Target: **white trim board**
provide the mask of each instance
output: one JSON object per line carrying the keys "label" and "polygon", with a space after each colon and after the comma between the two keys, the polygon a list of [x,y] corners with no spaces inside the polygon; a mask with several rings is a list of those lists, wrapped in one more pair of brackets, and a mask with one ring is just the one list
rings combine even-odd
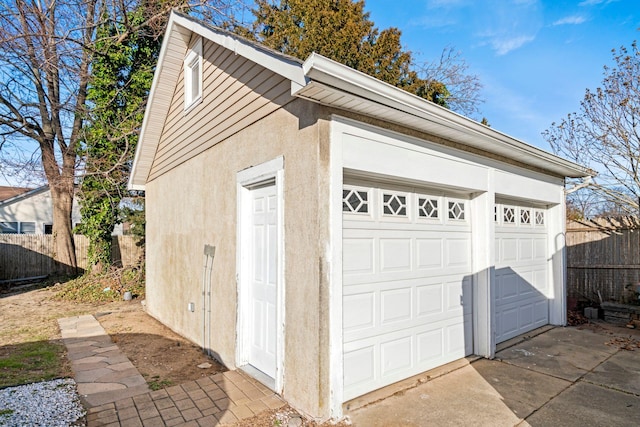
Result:
{"label": "white trim board", "polygon": [[[237,185],[237,239],[236,270],[238,297],[236,352],[236,366],[242,368],[261,382],[270,387],[276,392],[281,394],[284,387],[285,323],[284,228],[284,157],[280,156],[274,159],[238,172],[236,177]],[[251,234],[247,228],[250,223],[251,203],[251,189],[265,183],[274,183],[276,188],[277,206],[277,289],[276,302],[277,306],[276,319],[276,373],[275,378],[270,378],[265,375],[259,375],[259,371],[253,369],[248,363],[246,340],[248,336],[245,311],[252,309],[247,302],[249,297],[247,287],[250,276],[248,269],[248,253],[251,249]]]}

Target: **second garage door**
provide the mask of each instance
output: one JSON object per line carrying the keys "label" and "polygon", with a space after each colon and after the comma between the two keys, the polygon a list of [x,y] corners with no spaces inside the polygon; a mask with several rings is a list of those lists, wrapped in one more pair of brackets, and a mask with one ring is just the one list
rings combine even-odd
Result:
{"label": "second garage door", "polygon": [[463,196],[427,190],[378,184],[366,185],[345,185],[343,192],[343,321],[344,396],[347,400],[427,370],[471,354],[473,346],[472,338],[471,233],[468,200]]}
{"label": "second garage door", "polygon": [[547,233],[545,221],[546,210],[512,203],[496,203],[496,287],[495,292],[496,344],[549,323]]}

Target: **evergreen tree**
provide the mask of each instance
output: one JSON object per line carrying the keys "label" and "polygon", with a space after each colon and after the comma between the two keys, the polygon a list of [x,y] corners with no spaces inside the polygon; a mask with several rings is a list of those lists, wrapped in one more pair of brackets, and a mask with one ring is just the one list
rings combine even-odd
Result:
{"label": "evergreen tree", "polygon": [[238,32],[244,35],[252,34],[259,42],[281,52],[304,60],[314,52],[372,76],[443,106],[447,106],[446,100],[449,94],[445,85],[435,80],[419,78],[417,71],[412,69],[412,57],[411,52],[403,50],[400,42],[401,32],[396,28],[391,28],[380,31],[369,18],[369,13],[364,12],[364,0],[280,0],[278,4],[268,0],[257,0],[253,13],[256,19],[252,31],[239,27]]}

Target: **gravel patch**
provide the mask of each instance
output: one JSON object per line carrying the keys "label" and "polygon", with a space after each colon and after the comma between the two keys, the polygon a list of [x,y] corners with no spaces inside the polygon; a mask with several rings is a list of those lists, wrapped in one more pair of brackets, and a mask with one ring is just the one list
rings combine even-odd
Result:
{"label": "gravel patch", "polygon": [[86,413],[80,401],[76,388],[76,382],[72,379],[59,379],[8,388],[0,390],[0,426],[15,427],[57,427],[84,426],[83,418]]}

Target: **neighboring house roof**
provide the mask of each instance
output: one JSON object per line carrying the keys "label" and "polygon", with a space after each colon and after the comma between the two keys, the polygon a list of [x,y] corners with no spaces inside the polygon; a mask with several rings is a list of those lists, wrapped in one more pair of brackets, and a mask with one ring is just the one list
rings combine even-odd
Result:
{"label": "neighboring house roof", "polygon": [[129,182],[129,188],[143,190],[148,178],[187,50],[191,34],[195,33],[224,47],[290,80],[292,95],[324,105],[357,113],[420,131],[479,150],[563,177],[582,177],[594,175],[593,171],[528,144],[382,81],[317,54],[312,54],[306,61],[302,62],[185,15],[172,12],[164,38],[148,102]]}
{"label": "neighboring house roof", "polygon": [[30,188],[18,187],[4,186],[0,186],[0,202],[10,199],[23,193],[27,192],[31,190]]}
{"label": "neighboring house roof", "polygon": [[45,185],[34,189],[24,189],[24,191],[6,199],[0,199],[0,207],[8,205],[27,198],[41,193],[49,190],[49,186]]}

